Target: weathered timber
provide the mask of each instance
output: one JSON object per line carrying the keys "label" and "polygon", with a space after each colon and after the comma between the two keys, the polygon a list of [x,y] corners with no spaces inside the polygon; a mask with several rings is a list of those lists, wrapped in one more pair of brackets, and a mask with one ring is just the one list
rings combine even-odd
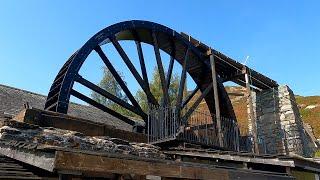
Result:
{"label": "weathered timber", "polygon": [[0,154],[22,162],[26,163],[39,168],[52,172],[54,171],[54,167],[55,155],[51,153],[42,152],[38,151],[36,152],[32,151],[28,152],[27,151],[23,151],[6,146],[0,145]]}
{"label": "weathered timber", "polygon": [[254,147],[254,152],[259,154],[258,139],[257,132],[257,128],[256,117],[254,115],[254,110],[252,97],[251,86],[251,82],[249,80],[249,69],[247,68],[243,69],[243,70],[245,73],[246,90],[247,96],[248,110],[249,121],[251,122],[252,127],[252,131]]}
{"label": "weathered timber", "polygon": [[76,153],[63,151],[57,151],[56,154],[55,169],[59,170],[74,171],[85,173],[95,172],[95,173],[100,175],[113,173],[118,174],[152,175],[167,178],[192,179],[206,179],[215,180],[232,179],[240,177],[245,178],[243,177],[254,179],[254,178],[265,179],[291,179],[293,177],[269,173],[264,173],[260,171],[253,171],[242,169],[230,169],[222,167],[218,168],[214,166],[206,164],[194,163],[179,162],[164,160],[157,160],[137,159],[121,157],[115,157],[101,156],[93,154]]}
{"label": "weathered timber", "polygon": [[[26,163],[35,166],[39,166],[39,164],[47,163],[47,166],[53,167],[53,171],[74,176],[89,177],[110,177],[116,174],[122,176],[133,175],[142,178],[149,175],[168,178],[191,179],[237,179],[241,178],[252,179],[294,179],[285,172],[278,172],[270,171],[264,168],[271,166],[283,169],[287,167],[290,168],[302,168],[311,172],[317,172],[319,164],[302,159],[292,157],[288,157],[284,159],[280,157],[268,158],[247,157],[247,159],[243,156],[232,155],[227,153],[218,154],[219,151],[212,153],[203,151],[195,152],[193,149],[192,152],[175,151],[165,152],[180,158],[180,161],[157,159],[114,153],[90,151],[86,150],[68,149],[61,147],[56,147],[50,151],[50,149],[42,148],[33,151],[23,150],[16,147],[5,147],[1,146],[0,153]],[[242,162],[248,166],[254,167],[250,164],[254,163],[256,168],[260,164],[261,169],[246,169],[245,166],[230,166],[230,164],[238,164]],[[55,158],[50,161],[47,160],[52,157]],[[45,157],[42,153],[46,153]],[[215,160],[210,162],[211,159]]]}
{"label": "weathered timber", "polygon": [[220,105],[219,101],[218,86],[217,80],[216,67],[216,62],[210,48],[210,60],[212,76],[212,82],[214,94],[215,113],[216,117],[217,126],[218,132],[218,138],[220,147],[223,147],[224,143],[223,142],[223,134],[221,128],[221,122]]}
{"label": "weathered timber", "polygon": [[53,127],[70,130],[77,131],[89,136],[106,136],[119,138],[130,141],[137,142],[147,142],[147,137],[143,134],[126,131],[114,128],[113,126],[106,125],[101,123],[91,122],[87,120],[79,118],[64,114],[32,108],[33,109],[26,109],[17,115],[14,119],[19,121],[46,127]]}

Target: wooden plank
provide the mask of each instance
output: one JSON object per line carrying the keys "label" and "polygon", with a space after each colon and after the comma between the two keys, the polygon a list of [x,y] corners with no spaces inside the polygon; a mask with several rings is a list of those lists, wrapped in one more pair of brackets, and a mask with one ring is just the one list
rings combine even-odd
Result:
{"label": "wooden plank", "polygon": [[125,159],[114,158],[106,157],[84,154],[68,152],[58,151],[56,153],[55,170],[67,170],[74,171],[89,172],[93,171],[97,173],[103,174],[107,173],[108,174],[112,173],[121,174],[153,175],[156,176],[176,178],[197,179],[220,179],[218,180],[228,179],[228,171],[223,169],[216,169],[208,165],[204,165],[188,163],[178,163],[173,161],[159,162],[150,159],[150,161],[144,161]]}
{"label": "wooden plank", "polygon": [[54,168],[54,163],[55,159],[54,154],[42,152],[38,152],[30,153],[25,151],[21,151],[7,147],[3,146],[0,146],[0,154],[28,164],[32,165],[39,168],[46,170],[50,172],[53,172]]}
{"label": "wooden plank", "polygon": [[92,154],[78,153],[63,151],[57,151],[56,154],[55,168],[58,172],[63,171],[87,174],[94,172],[95,175],[100,176],[114,174],[125,175],[129,174],[137,176],[145,176],[150,177],[150,175],[154,177],[160,177],[163,179],[177,178],[182,179],[208,179],[212,180],[236,179],[239,177],[247,179],[259,179],[263,180],[272,179],[292,179],[292,177],[287,175],[288,174],[267,171],[251,170],[236,167],[220,166],[216,164],[211,164],[205,160],[200,163],[192,162],[181,162],[165,160],[159,160],[144,158],[138,158],[140,157],[132,158],[123,156],[116,157],[116,155],[110,156],[104,156]]}
{"label": "wooden plank", "polygon": [[[5,176],[0,175],[0,179],[18,179],[23,180],[21,179],[32,180],[39,179],[43,179],[45,178],[34,176],[28,177],[24,176],[20,176],[10,175],[3,175]],[[49,177],[48,179],[50,179]]]}
{"label": "wooden plank", "polygon": [[282,166],[295,167],[295,164],[293,160],[280,160],[277,158],[262,158],[243,156],[226,154],[212,153],[205,152],[185,151],[165,151],[164,153],[169,155],[173,155],[186,156],[203,158],[210,159],[219,159],[228,161],[243,162],[247,162],[261,164],[278,166]]}
{"label": "wooden plank", "polygon": [[89,136],[106,136],[119,138],[130,141],[137,142],[147,142],[147,138],[145,134],[131,132],[118,129],[112,126],[101,123],[94,122],[84,119],[68,115],[50,111],[46,111],[33,108],[31,109],[25,109],[17,116],[13,119],[18,120],[18,121],[41,126],[55,127],[57,128],[70,130],[77,131]]}

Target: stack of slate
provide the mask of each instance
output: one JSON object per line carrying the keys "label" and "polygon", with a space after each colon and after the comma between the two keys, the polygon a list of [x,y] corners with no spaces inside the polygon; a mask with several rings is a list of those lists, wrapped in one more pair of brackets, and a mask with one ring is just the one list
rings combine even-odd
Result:
{"label": "stack of slate", "polygon": [[2,126],[0,129],[0,140],[3,142],[24,142],[20,144],[22,147],[23,143],[35,144],[39,147],[41,146],[45,146],[53,148],[55,147],[60,148],[85,150],[99,152],[117,153],[122,154],[132,155],[149,158],[153,158],[162,159],[166,158],[164,154],[160,150],[160,148],[149,144],[141,143],[134,143],[126,141],[121,139],[104,136],[96,136],[94,137],[90,136],[86,136],[81,133],[73,131],[49,127],[41,127],[34,125],[19,122],[11,120],[7,120],[2,122]]}

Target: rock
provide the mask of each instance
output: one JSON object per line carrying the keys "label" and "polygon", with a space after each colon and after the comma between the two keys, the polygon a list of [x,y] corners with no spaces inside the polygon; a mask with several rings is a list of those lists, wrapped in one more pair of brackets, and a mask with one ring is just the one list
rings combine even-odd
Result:
{"label": "rock", "polygon": [[314,105],[309,105],[306,107],[304,108],[307,109],[313,109],[319,106],[318,104]]}
{"label": "rock", "polygon": [[114,143],[124,145],[129,145],[129,142],[125,140],[117,138],[110,138],[110,142],[111,141]]}
{"label": "rock", "polygon": [[21,131],[15,128],[7,126],[4,126],[0,128],[0,133],[4,133],[5,132],[9,134],[21,134]]}
{"label": "rock", "polygon": [[150,144],[142,143],[130,143],[127,141],[117,138],[112,138],[105,136],[93,137],[89,136],[85,136],[84,134],[73,131],[66,130],[50,127],[40,127],[36,128],[32,127],[28,128],[20,123],[17,128],[17,123],[8,123],[8,126],[3,126],[0,130],[0,139],[9,141],[14,140],[23,143],[32,143],[38,145],[46,145],[51,147],[68,148],[85,150],[103,152],[129,154],[149,158],[166,158],[166,156],[161,152],[159,147],[154,146]]}

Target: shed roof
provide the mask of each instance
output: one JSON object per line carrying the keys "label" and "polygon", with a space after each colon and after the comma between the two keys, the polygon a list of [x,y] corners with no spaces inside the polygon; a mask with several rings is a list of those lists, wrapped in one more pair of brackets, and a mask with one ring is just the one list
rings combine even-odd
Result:
{"label": "shed roof", "polygon": [[[46,100],[46,96],[28,91],[8,86],[0,84],[0,114],[12,115],[13,116],[17,115],[20,111],[24,109],[24,104],[28,103],[29,106],[40,109],[43,109]],[[96,108],[91,106],[78,104],[74,103],[71,103],[68,112],[69,115],[85,119],[89,121],[102,123],[116,127],[114,128],[130,131],[132,131],[132,126]]]}

